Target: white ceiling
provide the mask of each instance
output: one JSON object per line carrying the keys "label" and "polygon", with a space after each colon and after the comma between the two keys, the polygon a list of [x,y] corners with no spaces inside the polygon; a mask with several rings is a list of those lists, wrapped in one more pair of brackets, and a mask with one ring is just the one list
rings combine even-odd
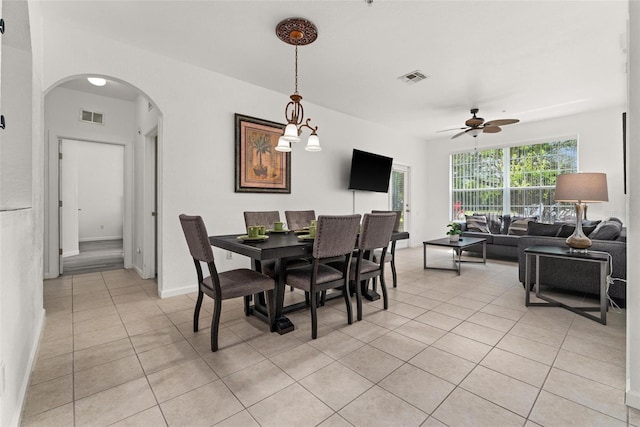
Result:
{"label": "white ceiling", "polygon": [[[282,42],[275,36],[275,27],[282,19],[299,16],[315,22],[319,35],[315,43],[299,49],[299,91],[306,101],[367,120],[380,123],[426,139],[442,136],[438,130],[462,126],[472,107],[480,108],[480,115],[486,119],[515,118],[528,122],[615,106],[623,107],[626,100],[626,27],[628,5],[626,0],[585,1],[560,0],[548,1],[496,0],[454,1],[417,1],[375,0],[369,7],[364,0],[266,1],[153,1],[64,1],[46,0],[42,5],[45,20],[56,20],[249,82],[288,95],[293,92],[293,47]],[[397,77],[418,69],[430,78],[412,85],[403,84]],[[313,118],[313,108],[307,106],[306,113]]]}

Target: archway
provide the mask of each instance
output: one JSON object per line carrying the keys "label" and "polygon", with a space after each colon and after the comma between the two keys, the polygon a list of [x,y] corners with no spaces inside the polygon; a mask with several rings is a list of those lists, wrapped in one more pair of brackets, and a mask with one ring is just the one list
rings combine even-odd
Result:
{"label": "archway", "polygon": [[[144,278],[154,278],[162,257],[155,258],[159,252],[155,223],[161,213],[156,209],[156,201],[161,189],[157,183],[156,160],[161,155],[159,147],[162,114],[149,97],[134,86],[110,76],[97,76],[105,79],[105,86],[93,86],[87,80],[88,75],[78,75],[64,79],[47,90],[44,97],[45,161],[45,217],[44,268],[45,278],[57,277],[63,270],[60,262],[64,249],[61,245],[61,206],[66,202],[60,198],[60,140],[84,141],[96,146],[119,146],[123,148],[122,236],[124,268],[133,268]],[[115,237],[111,235],[101,235],[95,228],[89,238]],[[91,189],[98,200],[101,187]],[[96,226],[108,227],[99,221],[88,221]],[[105,187],[109,181],[102,181]],[[81,215],[88,212],[78,211]]]}

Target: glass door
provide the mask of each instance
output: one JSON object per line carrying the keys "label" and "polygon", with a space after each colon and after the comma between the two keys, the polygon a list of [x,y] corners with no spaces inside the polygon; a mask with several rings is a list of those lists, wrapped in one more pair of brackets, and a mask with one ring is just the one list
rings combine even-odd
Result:
{"label": "glass door", "polygon": [[[392,168],[391,179],[391,187],[389,203],[389,209],[394,210],[401,211],[400,231],[409,231],[410,210],[409,197],[409,166],[394,164]],[[409,241],[408,239],[406,240],[399,240],[397,243],[397,248],[408,247]]]}

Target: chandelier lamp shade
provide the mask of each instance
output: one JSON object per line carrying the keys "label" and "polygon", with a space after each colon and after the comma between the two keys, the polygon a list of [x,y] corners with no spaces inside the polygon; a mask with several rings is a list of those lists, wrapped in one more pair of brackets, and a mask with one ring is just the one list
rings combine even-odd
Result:
{"label": "chandelier lamp shade", "polygon": [[288,44],[295,46],[295,88],[294,92],[290,97],[291,101],[285,106],[285,116],[287,123],[283,135],[279,138],[278,143],[275,149],[281,152],[291,152],[291,143],[295,143],[301,141],[300,137],[303,128],[309,129],[311,133],[308,139],[305,150],[310,151],[322,151],[317,133],[318,127],[310,124],[311,120],[309,117],[305,120],[303,107],[301,103],[302,97],[298,91],[298,46],[303,46],[311,43],[316,40],[318,34],[317,29],[313,23],[303,18],[289,18],[280,22],[276,27],[276,34],[280,40]]}
{"label": "chandelier lamp shade", "polygon": [[587,207],[586,202],[608,202],[608,190],[606,174],[602,173],[571,173],[557,176],[555,191],[555,201],[562,202],[571,202],[575,203],[576,217],[576,225],[573,234],[567,238],[566,243],[573,250],[585,252],[592,244],[591,240],[583,233],[582,224]]}

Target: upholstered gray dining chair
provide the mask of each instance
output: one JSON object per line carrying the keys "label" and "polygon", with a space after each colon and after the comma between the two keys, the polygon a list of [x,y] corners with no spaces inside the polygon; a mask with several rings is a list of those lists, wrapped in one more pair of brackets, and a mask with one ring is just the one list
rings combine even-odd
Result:
{"label": "upholstered gray dining chair", "polygon": [[[362,321],[362,291],[369,279],[380,277],[380,281],[383,295],[384,310],[388,309],[388,298],[386,285],[384,275],[385,260],[389,243],[396,218],[394,213],[377,213],[375,214],[365,214],[363,218],[357,249],[358,249],[357,256],[351,260],[351,266],[349,272],[349,280],[353,285],[356,291],[357,313],[357,319]],[[342,268],[342,263],[337,262],[329,264],[336,268]],[[373,250],[381,250],[378,256],[374,261]]]}
{"label": "upholstered gray dining chair", "polygon": [[[207,231],[201,216],[190,216],[182,214],[179,218],[196,270],[198,282],[198,296],[194,312],[194,319],[193,328],[194,332],[198,331],[199,316],[204,294],[214,299],[214,311],[211,324],[211,350],[214,352],[218,350],[218,331],[223,300],[239,297],[244,297],[265,292],[268,310],[269,324],[274,312],[274,291],[275,283],[273,279],[253,270],[244,268],[231,270],[219,273],[216,268],[212,249],[209,243]],[[207,263],[210,276],[204,277],[201,263]]]}
{"label": "upholstered gray dining chair", "polygon": [[310,225],[311,221],[316,219],[316,215],[314,210],[304,210],[302,211],[285,211],[285,215],[288,228],[291,230],[301,230]]}
{"label": "upholstered gray dining chair", "polygon": [[[317,338],[317,310],[319,293],[331,289],[341,289],[346,303],[348,325],[353,322],[350,295],[348,288],[349,268],[357,237],[359,223],[361,217],[358,213],[354,215],[334,216],[319,215],[318,219],[316,235],[313,246],[312,257],[312,264],[287,270],[286,284],[310,293],[311,329],[312,340]],[[336,269],[323,262],[334,257],[346,257],[341,270]]]}
{"label": "upholstered gray dining chair", "polygon": [[[385,262],[389,262],[391,267],[392,279],[393,287],[396,288],[397,286],[397,274],[396,270],[395,257],[396,241],[392,241],[389,249],[385,258]],[[393,213],[397,216],[394,225],[393,232],[400,232],[400,225],[401,221],[402,211],[394,211],[372,210],[372,213]],[[374,251],[374,262],[378,259],[380,255],[380,251]],[[374,277],[373,282],[375,287],[376,280]]]}
{"label": "upholstered gray dining chair", "polygon": [[[274,229],[273,224],[280,221],[280,215],[278,211],[244,211],[245,227],[260,225],[264,225],[268,229]],[[260,262],[260,271],[278,281],[278,271],[276,271],[276,260],[266,260]],[[286,259],[286,268],[294,268],[298,266],[310,264],[305,258]]]}
{"label": "upholstered gray dining chair", "polygon": [[278,211],[244,211],[245,227],[254,226],[264,226],[268,229],[272,229],[274,223],[280,221],[280,215]]}
{"label": "upholstered gray dining chair", "polygon": [[[244,211],[245,227],[254,226],[264,226],[268,229],[272,229],[274,223],[280,221],[280,215],[278,211]],[[260,263],[261,272],[273,278],[277,278],[277,272],[275,271],[276,265],[276,260],[268,260]]]}

